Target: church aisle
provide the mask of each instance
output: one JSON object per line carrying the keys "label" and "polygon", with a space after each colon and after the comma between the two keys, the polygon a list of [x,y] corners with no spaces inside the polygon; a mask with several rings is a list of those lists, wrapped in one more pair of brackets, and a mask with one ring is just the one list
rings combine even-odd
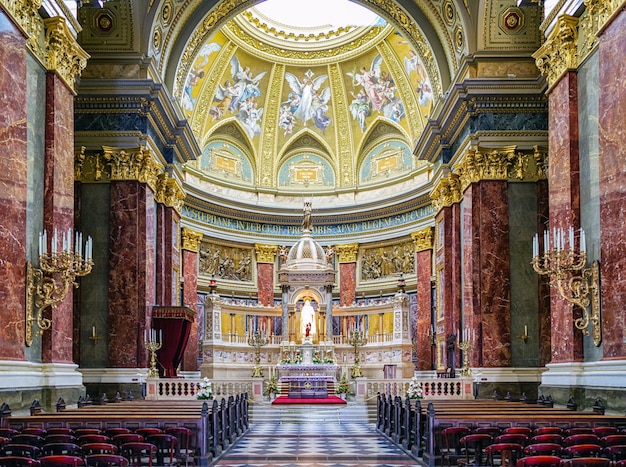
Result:
{"label": "church aisle", "polygon": [[375,431],[375,424],[367,423],[319,423],[313,419],[305,419],[297,423],[259,423],[251,425],[250,430],[212,465],[223,467],[340,467],[375,466],[389,467],[404,466],[415,466],[420,464]]}

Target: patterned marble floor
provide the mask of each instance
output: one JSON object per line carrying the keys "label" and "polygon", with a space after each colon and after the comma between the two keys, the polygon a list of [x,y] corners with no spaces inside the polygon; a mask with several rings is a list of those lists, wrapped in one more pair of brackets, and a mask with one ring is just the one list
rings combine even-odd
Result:
{"label": "patterned marble floor", "polygon": [[223,467],[340,467],[379,466],[384,467],[414,466],[421,465],[375,431],[375,425],[368,423],[350,423],[320,424],[315,421],[308,423],[304,420],[298,423],[262,423],[251,425],[250,430],[218,459],[213,465]]}

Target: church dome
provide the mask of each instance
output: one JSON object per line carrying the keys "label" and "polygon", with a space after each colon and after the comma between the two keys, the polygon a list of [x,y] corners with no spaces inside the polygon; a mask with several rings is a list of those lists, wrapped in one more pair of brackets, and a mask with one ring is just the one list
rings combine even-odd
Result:
{"label": "church dome", "polygon": [[310,231],[305,230],[302,236],[291,248],[287,256],[287,266],[290,268],[324,268],[327,266],[326,261],[326,256],[323,247],[312,238]]}

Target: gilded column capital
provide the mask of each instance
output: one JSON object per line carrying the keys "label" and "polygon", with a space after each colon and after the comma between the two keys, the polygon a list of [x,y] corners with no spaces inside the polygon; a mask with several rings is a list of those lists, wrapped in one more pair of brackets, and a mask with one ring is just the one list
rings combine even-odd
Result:
{"label": "gilded column capital", "polygon": [[38,59],[45,64],[45,48],[40,40],[44,27],[44,22],[39,12],[44,0],[0,0],[0,6],[13,20],[23,31],[27,38],[27,45]]}
{"label": "gilded column capital", "polygon": [[256,259],[257,263],[274,263],[278,249],[278,245],[256,244],[254,246],[256,255]]}
{"label": "gilded column capital", "polygon": [[599,34],[609,21],[614,14],[622,7],[624,0],[584,0],[585,10],[581,16],[579,22],[579,35],[581,39],[579,42],[580,58],[581,61],[593,50],[598,42],[597,38]]}
{"label": "gilded column capital", "polygon": [[433,243],[434,235],[433,228],[434,227],[430,226],[426,228],[416,232],[411,233],[411,236],[414,242],[415,246],[415,251],[419,252],[431,249],[433,248]]}
{"label": "gilded column capital", "polygon": [[203,236],[203,234],[190,229],[186,227],[183,227],[181,233],[182,245],[182,249],[198,253],[199,249]]}
{"label": "gilded column capital", "polygon": [[566,71],[577,68],[578,64],[578,52],[577,48],[578,38],[578,18],[567,15],[562,15],[557,18],[557,23],[549,38],[546,41],[532,56],[535,60],[538,68],[542,74],[546,76],[549,88],[552,88]]}
{"label": "gilded column capital", "polygon": [[135,180],[147,184],[156,194],[159,175],[163,172],[163,167],[150,150],[139,148],[125,149],[103,146],[103,157],[110,168],[110,179],[118,181],[125,180]]}
{"label": "gilded column capital", "polygon": [[174,178],[170,177],[167,173],[164,172],[158,175],[155,196],[156,201],[169,207],[173,207],[177,212],[181,213],[186,194],[180,182]]}
{"label": "gilded column capital", "polygon": [[444,177],[440,178],[434,186],[430,194],[436,214],[441,208],[453,205],[453,204],[458,203],[462,200],[462,191],[459,177],[457,174],[450,172]]}
{"label": "gilded column capital", "polygon": [[337,257],[339,263],[351,263],[357,261],[357,257],[359,246],[357,242],[353,244],[346,244],[336,245],[335,249]]}
{"label": "gilded column capital", "polygon": [[80,46],[67,25],[65,18],[58,16],[43,20],[46,32],[45,37],[45,46],[46,54],[45,65],[47,70],[56,72],[61,79],[75,95],[76,94],[75,85],[76,78],[78,78],[87,64],[87,61],[90,56]]}

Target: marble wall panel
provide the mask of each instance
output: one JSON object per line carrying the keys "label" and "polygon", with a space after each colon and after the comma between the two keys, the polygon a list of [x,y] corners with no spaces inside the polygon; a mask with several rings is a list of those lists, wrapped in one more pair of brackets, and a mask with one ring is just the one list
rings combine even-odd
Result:
{"label": "marble wall panel", "polygon": [[432,250],[428,249],[416,253],[416,264],[417,286],[416,294],[417,308],[417,371],[427,371],[433,369],[434,359],[434,349],[432,346],[432,337],[434,333],[431,316],[432,312],[432,294],[431,287],[432,265]]}
{"label": "marble wall panel", "polygon": [[600,92],[599,109],[600,185],[601,235],[601,264],[604,359],[626,358],[626,314],[623,307],[626,302],[626,239],[626,143],[624,119],[626,112],[626,61],[615,59],[623,53],[623,48],[626,37],[626,13],[622,10],[605,30],[600,39],[599,53],[600,79],[599,86]]}
{"label": "marble wall panel", "polygon": [[357,272],[356,263],[350,262],[346,263],[340,263],[339,267],[340,281],[340,306],[348,306],[354,304],[356,300],[356,276]]}
{"label": "marble wall panel", "polygon": [[264,306],[273,306],[274,302],[274,264],[268,263],[257,263],[257,275],[258,297],[259,302]]}
{"label": "marble wall panel", "polygon": [[18,31],[2,12],[0,12],[0,90],[0,101],[3,110],[0,114],[0,151],[3,155],[0,159],[0,210],[4,219],[0,231],[0,256],[2,260],[2,283],[0,287],[0,298],[4,304],[10,303],[14,306],[4,306],[1,315],[3,324],[0,328],[0,360],[22,360],[24,356],[24,327],[26,231],[27,169],[27,114],[25,81],[27,72],[25,41]]}
{"label": "marble wall panel", "polygon": [[191,328],[188,343],[183,356],[182,367],[182,371],[198,371],[198,352],[200,339],[199,326],[199,316],[197,306],[198,253],[187,250],[182,250],[183,304],[196,312],[196,316]]}

